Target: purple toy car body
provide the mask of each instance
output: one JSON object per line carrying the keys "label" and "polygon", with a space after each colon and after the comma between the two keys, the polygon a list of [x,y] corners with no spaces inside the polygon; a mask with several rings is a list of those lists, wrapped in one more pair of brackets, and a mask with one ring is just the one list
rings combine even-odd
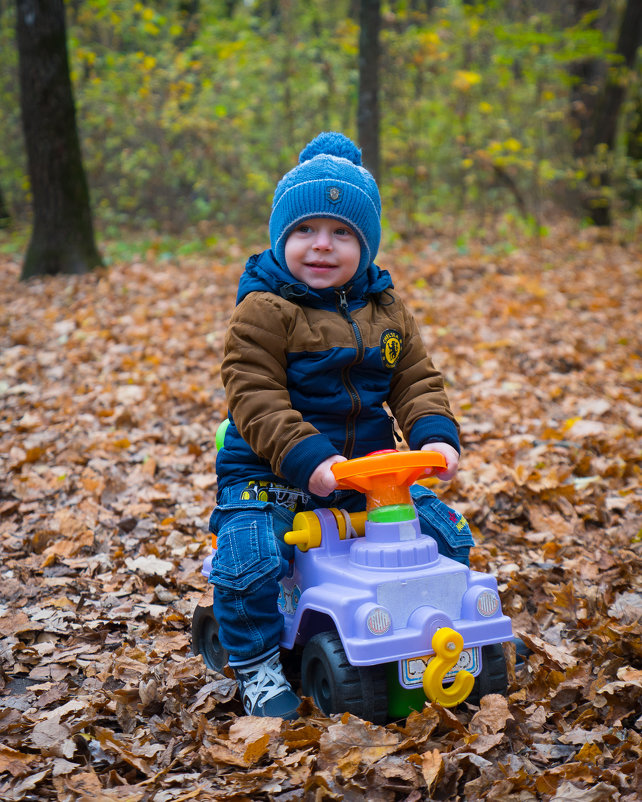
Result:
{"label": "purple toy car body", "polygon": [[[368,512],[350,515],[342,510],[322,509],[299,514],[285,542],[297,544],[290,574],[283,579],[278,603],[284,619],[281,641],[284,664],[296,683],[299,665],[302,690],[327,714],[348,712],[378,723],[407,715],[412,709],[421,709],[428,698],[449,707],[468,699],[476,702],[487,693],[504,693],[508,682],[502,642],[512,640],[511,620],[503,614],[495,578],[439,554],[435,540],[421,532],[408,487],[429,466],[439,465],[441,457],[433,452],[397,452],[366,457],[337,465],[342,485],[366,492]],[[193,621],[193,646],[210,668],[221,671],[227,658],[217,638],[218,628],[211,608],[211,591],[196,609]],[[212,554],[204,560],[203,575],[209,578]]]}

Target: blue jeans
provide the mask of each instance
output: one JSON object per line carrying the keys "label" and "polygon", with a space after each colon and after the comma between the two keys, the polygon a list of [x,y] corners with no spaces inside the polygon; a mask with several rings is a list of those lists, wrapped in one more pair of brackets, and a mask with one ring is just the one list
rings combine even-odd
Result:
{"label": "blue jeans", "polygon": [[[237,667],[277,651],[284,619],[278,609],[279,582],[289,570],[289,563],[294,555],[294,547],[284,544],[283,535],[291,529],[296,512],[324,507],[339,507],[353,513],[365,509],[365,497],[356,491],[341,490],[322,500],[292,489],[290,497],[286,489],[274,491],[244,482],[223,489],[210,519],[210,530],[217,535],[217,546],[209,579],[214,586],[214,612],[219,625],[220,643],[229,651],[229,665]],[[469,526],[463,517],[444,504],[431,490],[416,484],[411,489],[422,532],[435,538],[440,553],[467,565],[470,547],[474,545]]]}

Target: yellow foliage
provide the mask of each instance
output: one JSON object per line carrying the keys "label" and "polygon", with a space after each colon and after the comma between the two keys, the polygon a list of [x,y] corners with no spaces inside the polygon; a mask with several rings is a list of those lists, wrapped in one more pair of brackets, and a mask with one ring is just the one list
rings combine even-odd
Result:
{"label": "yellow foliage", "polygon": [[419,38],[422,43],[426,45],[438,45],[440,42],[440,38],[438,33],[434,31],[428,31],[421,34]]}
{"label": "yellow foliage", "polygon": [[228,42],[222,45],[221,46],[218,51],[219,58],[222,60],[226,60],[235,54],[239,51],[244,48],[244,43],[241,41],[236,41],[234,42]]}
{"label": "yellow foliage", "polygon": [[79,60],[83,61],[87,65],[92,67],[96,60],[96,53],[90,50],[83,48],[77,48],[76,54]]}
{"label": "yellow foliage", "polygon": [[452,86],[456,89],[463,92],[467,92],[474,86],[480,83],[482,79],[481,74],[467,70],[456,70],[454,80],[453,78]]}
{"label": "yellow foliage", "polygon": [[418,36],[418,40],[424,55],[432,57],[440,57],[439,46],[441,42],[439,35],[433,31],[426,31]]}

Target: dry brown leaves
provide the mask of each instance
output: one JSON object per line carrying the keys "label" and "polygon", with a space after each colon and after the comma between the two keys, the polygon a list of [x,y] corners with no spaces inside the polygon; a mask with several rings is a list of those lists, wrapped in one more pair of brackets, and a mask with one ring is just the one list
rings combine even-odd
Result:
{"label": "dry brown leaves", "polygon": [[18,284],[18,264],[0,261],[0,523],[2,600],[0,604],[0,799],[7,800],[295,800],[560,800],[632,802],[639,799],[642,780],[642,612],[640,450],[641,250],[590,231],[578,233],[562,226],[546,240],[499,257],[480,248],[463,257],[438,240],[396,246],[380,259],[409,301],[437,364],[444,372],[462,426],[465,454],[459,475],[442,494],[469,518],[477,538],[473,564],[498,575],[505,608],[533,652],[525,668],[513,671],[509,699],[493,696],[454,712],[432,706],[384,729],[350,716],[323,718],[309,704],[297,723],[243,717],[230,679],[209,673],[190,651],[189,626],[194,603],[205,587],[199,564],[208,549],[207,518],[215,496],[214,433],[225,407],[219,376],[223,335],[243,259],[236,249],[228,261],[147,259],[86,277],[62,277]]}

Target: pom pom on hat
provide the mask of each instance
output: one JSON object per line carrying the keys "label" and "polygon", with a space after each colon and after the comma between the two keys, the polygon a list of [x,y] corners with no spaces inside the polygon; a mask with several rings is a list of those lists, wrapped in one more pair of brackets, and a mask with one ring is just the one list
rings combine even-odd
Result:
{"label": "pom pom on hat", "polygon": [[300,153],[299,165],[283,176],[275,191],[269,226],[272,251],[280,264],[286,268],[285,243],[292,230],[304,220],[316,217],[328,217],[342,221],[354,230],[360,242],[361,254],[358,272],[366,268],[374,259],[378,250],[381,233],[381,201],[377,185],[371,174],[362,166],[361,151],[349,138],[339,132],[323,132],[311,141]]}
{"label": "pom pom on hat", "polygon": [[361,150],[347,137],[341,133],[333,132],[325,132],[320,134],[305,147],[301,152],[299,156],[299,164],[302,164],[318,155],[331,155],[347,159],[354,164],[358,166],[362,166]]}

